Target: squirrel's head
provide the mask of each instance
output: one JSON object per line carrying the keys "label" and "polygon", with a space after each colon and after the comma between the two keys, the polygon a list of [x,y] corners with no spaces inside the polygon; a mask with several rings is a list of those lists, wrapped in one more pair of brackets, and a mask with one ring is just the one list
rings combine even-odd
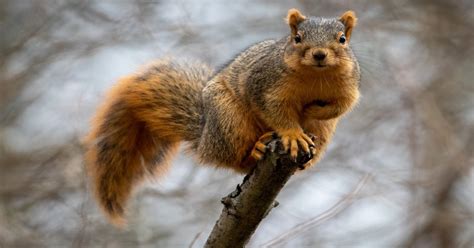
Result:
{"label": "squirrel's head", "polygon": [[348,11],[338,18],[305,17],[296,9],[290,9],[286,19],[291,31],[285,51],[285,60],[289,66],[293,68],[306,67],[314,68],[316,70],[326,70],[346,68],[350,70],[353,65],[352,53],[349,46],[352,31],[356,24],[357,20],[355,13],[352,11]]}

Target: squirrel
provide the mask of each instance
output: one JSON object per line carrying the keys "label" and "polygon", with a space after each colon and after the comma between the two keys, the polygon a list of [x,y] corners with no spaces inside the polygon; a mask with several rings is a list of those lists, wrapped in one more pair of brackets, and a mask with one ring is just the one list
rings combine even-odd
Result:
{"label": "squirrel", "polygon": [[241,173],[248,173],[264,155],[269,140],[279,138],[284,150],[294,159],[302,152],[311,155],[311,159],[303,167],[308,167],[318,162],[332,137],[340,117],[351,110],[357,102],[359,97],[360,69],[356,58],[349,45],[353,29],[357,21],[354,11],[347,11],[342,16],[333,18],[306,17],[296,9],[289,9],[286,20],[290,33],[279,40],[266,40],[253,45],[241,53],[220,71],[215,72],[208,65],[198,62],[181,62],[170,59],[164,59],[153,62],[138,73],[124,77],[110,90],[92,121],[90,133],[85,138],[86,150],[85,159],[98,202],[112,223],[120,227],[125,224],[125,205],[133,190],[148,175],[158,176],[163,174],[169,166],[169,162],[182,142],[195,155],[200,163],[229,168]]}

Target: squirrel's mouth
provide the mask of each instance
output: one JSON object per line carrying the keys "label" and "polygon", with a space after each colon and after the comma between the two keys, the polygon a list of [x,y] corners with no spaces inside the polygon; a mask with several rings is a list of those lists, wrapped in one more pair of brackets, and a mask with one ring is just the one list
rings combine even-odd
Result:
{"label": "squirrel's mouth", "polygon": [[324,68],[328,66],[327,65],[318,63],[319,64],[315,64],[314,67],[320,68]]}

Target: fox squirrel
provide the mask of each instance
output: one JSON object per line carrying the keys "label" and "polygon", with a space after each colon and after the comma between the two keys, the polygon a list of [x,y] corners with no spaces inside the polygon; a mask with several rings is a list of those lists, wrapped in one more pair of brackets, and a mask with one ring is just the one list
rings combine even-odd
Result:
{"label": "fox squirrel", "polygon": [[278,40],[268,40],[255,44],[236,57],[229,65],[217,72],[202,63],[181,62],[165,59],[154,62],[139,73],[123,78],[111,89],[92,122],[92,128],[86,139],[86,163],[93,180],[96,196],[101,206],[112,222],[119,226],[124,224],[124,207],[134,187],[147,175],[160,175],[165,171],[171,158],[181,142],[185,142],[201,163],[233,169],[241,173],[248,173],[264,155],[268,140],[276,136],[295,160],[299,152],[311,153],[312,159],[304,166],[310,166],[319,160],[335,130],[339,117],[353,108],[359,97],[360,72],[358,63],[349,45],[351,35],[357,21],[354,11],[348,11],[338,18],[305,17],[297,9],[290,9],[286,19],[291,31],[288,35]]}

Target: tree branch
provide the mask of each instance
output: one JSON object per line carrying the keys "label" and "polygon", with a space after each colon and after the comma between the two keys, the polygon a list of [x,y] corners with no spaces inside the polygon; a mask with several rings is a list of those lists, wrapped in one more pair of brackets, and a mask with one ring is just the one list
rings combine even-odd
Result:
{"label": "tree branch", "polygon": [[268,146],[270,152],[265,153],[265,159],[258,162],[254,170],[248,174],[240,185],[231,193],[222,199],[224,207],[220,217],[216,223],[205,245],[206,248],[217,247],[244,247],[248,242],[262,220],[274,206],[275,207],[279,204],[274,200],[285,184],[298,168],[310,159],[309,157],[298,159],[298,163],[293,162],[287,154],[282,153],[277,140],[273,140]]}

